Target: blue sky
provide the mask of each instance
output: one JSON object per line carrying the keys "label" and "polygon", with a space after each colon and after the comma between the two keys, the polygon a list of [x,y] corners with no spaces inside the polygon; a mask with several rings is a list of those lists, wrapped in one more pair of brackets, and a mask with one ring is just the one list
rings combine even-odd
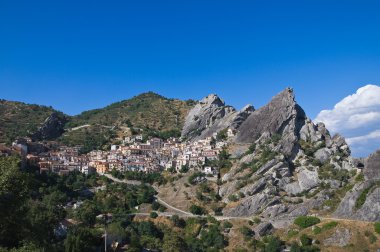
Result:
{"label": "blue sky", "polygon": [[294,87],[298,101],[312,119],[322,110],[330,109],[342,99],[368,83],[380,83],[380,28],[379,1],[303,1],[164,1],[23,1],[1,0],[0,8],[0,98],[49,105],[72,115],[88,109],[101,107],[146,91],[154,91],[168,97],[198,99],[210,93],[216,93],[223,97],[227,103],[240,108],[249,102],[258,108],[269,101],[272,96],[289,86]]}

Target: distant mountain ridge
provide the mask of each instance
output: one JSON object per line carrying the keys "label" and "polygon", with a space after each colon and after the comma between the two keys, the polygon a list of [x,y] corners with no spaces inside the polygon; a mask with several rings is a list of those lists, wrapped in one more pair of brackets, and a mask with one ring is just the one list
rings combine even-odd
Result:
{"label": "distant mountain ridge", "polygon": [[30,136],[35,133],[48,117],[54,113],[58,115],[63,116],[64,114],[50,107],[32,104],[28,104],[21,102],[12,101],[0,100],[0,143],[4,143],[9,144],[14,140],[19,137]]}
{"label": "distant mountain ridge", "polygon": [[[148,92],[135,96],[130,99],[117,102],[103,108],[86,111],[76,116],[68,116],[50,107],[27,104],[19,102],[13,102],[2,100],[0,103],[0,142],[9,144],[18,137],[24,137],[28,136],[36,140],[59,140],[65,144],[72,145],[87,143],[95,148],[100,148],[112,142],[116,138],[122,135],[126,128],[142,129],[151,134],[165,132],[179,136],[181,131],[187,114],[195,102],[191,100],[185,101],[177,99],[169,99],[152,92]],[[72,128],[79,128],[71,132]]]}

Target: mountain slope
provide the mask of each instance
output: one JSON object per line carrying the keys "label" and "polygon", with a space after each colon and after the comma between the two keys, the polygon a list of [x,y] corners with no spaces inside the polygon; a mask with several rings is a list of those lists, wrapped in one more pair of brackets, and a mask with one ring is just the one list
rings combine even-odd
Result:
{"label": "mountain slope", "polygon": [[119,137],[124,136],[126,131],[131,130],[142,129],[144,134],[155,134],[164,133],[164,136],[174,135],[179,136],[185,121],[185,117],[194,104],[192,100],[184,101],[173,99],[169,99],[154,93],[148,92],[134,97],[130,99],[114,103],[104,108],[86,111],[76,116],[70,117],[49,107],[2,100],[0,102],[0,141],[9,144],[18,137],[30,136],[34,140],[57,140],[69,145],[84,145],[91,149],[105,147]]}
{"label": "mountain slope", "polygon": [[109,126],[127,125],[131,123],[134,127],[143,128],[149,128],[161,131],[166,130],[180,130],[183,125],[184,119],[192,103],[191,101],[184,101],[173,99],[169,99],[154,93],[149,92],[134,97],[130,99],[114,103],[104,108],[86,111],[77,116],[73,117],[67,127],[74,127],[89,124],[91,125],[98,124]]}
{"label": "mountain slope", "polygon": [[27,104],[20,102],[8,101],[4,100],[0,100],[0,143],[5,143],[9,144],[18,137],[30,136],[37,131],[40,126],[42,126],[46,119],[47,118],[54,113],[61,116],[63,114],[57,111],[50,107],[43,106],[31,104]]}
{"label": "mountain slope", "polygon": [[71,118],[70,122],[65,125],[67,132],[59,139],[64,143],[70,145],[81,144],[88,145],[89,148],[100,148],[121,137],[131,130],[142,129],[144,134],[153,134],[166,133],[166,135],[174,135],[178,136],[184,124],[185,117],[190,109],[194,104],[192,100],[185,101],[174,99],[169,99],[151,92],[141,94],[130,99],[114,103],[104,108],[87,111]]}
{"label": "mountain slope", "polygon": [[[292,89],[286,89],[277,95],[266,105],[256,111],[252,111],[240,121],[239,126],[234,128],[232,123],[236,110],[225,105],[219,97],[209,96],[202,100],[192,109],[187,118],[182,134],[193,140],[211,135],[227,127],[235,129],[236,135],[228,139],[228,149],[231,156],[227,162],[224,161],[216,164],[220,171],[218,183],[206,182],[210,188],[216,188],[221,200],[212,203],[218,206],[217,210],[219,214],[221,203],[225,204],[222,211],[224,216],[231,217],[257,217],[270,222],[276,227],[282,227],[291,224],[296,217],[305,215],[316,214],[323,216],[329,216],[333,215],[363,220],[380,221],[378,205],[374,203],[377,199],[380,183],[373,181],[377,176],[379,170],[374,168],[379,161],[375,154],[367,161],[364,171],[365,176],[361,176],[357,161],[350,156],[350,150],[344,138],[339,135],[332,136],[322,123],[315,124],[308,118],[303,110],[297,103]],[[211,207],[210,200],[202,202],[207,198],[198,196],[190,198],[210,211],[214,211]],[[183,188],[180,182],[174,185],[178,192],[185,190],[190,195],[198,190],[196,185],[192,188]],[[166,195],[175,195],[176,191],[171,192],[169,188]],[[348,202],[349,208],[346,212],[347,207],[343,202]],[[197,134],[191,134],[198,129]],[[367,181],[369,175],[372,181]],[[232,165],[225,166],[226,162]],[[350,211],[355,212],[350,216]]]}

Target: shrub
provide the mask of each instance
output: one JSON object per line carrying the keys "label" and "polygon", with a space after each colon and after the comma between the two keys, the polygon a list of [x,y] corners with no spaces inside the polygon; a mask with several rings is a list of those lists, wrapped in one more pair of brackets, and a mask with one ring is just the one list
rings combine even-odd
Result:
{"label": "shrub", "polygon": [[177,215],[173,215],[171,218],[171,220],[174,226],[181,228],[184,228],[186,226],[186,222]]}
{"label": "shrub", "polygon": [[287,234],[288,238],[291,238],[299,234],[299,231],[297,230],[292,229],[290,230],[289,230]]}
{"label": "shrub", "polygon": [[296,225],[302,228],[307,228],[317,224],[320,223],[320,219],[316,217],[308,216],[301,216],[297,218],[296,218],[294,222]]}
{"label": "shrub", "polygon": [[315,226],[313,230],[313,234],[317,235],[321,233],[322,233],[322,229],[320,227],[316,226]]}
{"label": "shrub", "polygon": [[365,174],[361,173],[360,174],[359,173],[355,179],[356,182],[360,182],[364,181],[364,175]]}
{"label": "shrub", "polygon": [[367,198],[367,196],[370,192],[373,189],[374,185],[372,185],[363,191],[362,192],[357,200],[355,204],[355,208],[357,209],[360,209],[364,204]]}
{"label": "shrub", "polygon": [[151,206],[152,210],[157,211],[160,207],[161,206],[158,202],[154,201]]}
{"label": "shrub", "polygon": [[249,228],[245,226],[244,226],[239,229],[240,233],[246,237],[247,238],[249,238],[253,236],[254,234],[254,232]]}
{"label": "shrub", "polygon": [[228,200],[234,202],[238,201],[238,197],[235,195],[229,195],[228,198]]}
{"label": "shrub", "polygon": [[189,210],[192,214],[197,215],[204,215],[206,214],[206,210],[203,208],[199,206],[195,205],[191,205]]}
{"label": "shrub", "polygon": [[165,206],[161,205],[160,206],[158,210],[161,212],[165,212],[167,209]]}
{"label": "shrub", "polygon": [[189,167],[187,165],[183,165],[180,170],[179,172],[182,173],[187,173],[189,171]]}
{"label": "shrub", "polygon": [[277,143],[281,140],[282,136],[279,134],[274,134],[271,139],[274,144],[279,144]]}
{"label": "shrub", "polygon": [[344,169],[336,169],[333,164],[328,163],[323,164],[318,170],[318,172],[319,178],[325,180],[330,179],[337,180],[341,181],[346,182],[349,180],[351,175],[350,175],[349,171],[348,171]]}
{"label": "shrub", "polygon": [[371,232],[369,231],[365,231],[365,235],[369,240],[371,244],[375,243],[377,241],[377,237]]}
{"label": "shrub", "polygon": [[202,178],[206,176],[204,174],[200,172],[197,172],[195,173],[190,176],[189,175],[188,182],[189,184],[194,185],[196,184],[196,180],[199,178]]}
{"label": "shrub", "polygon": [[242,192],[239,192],[238,194],[240,199],[243,199],[245,196],[246,195]]}
{"label": "shrub", "polygon": [[368,237],[371,244],[375,243],[377,240],[377,238],[372,232],[371,235]]}
{"label": "shrub", "polygon": [[233,226],[233,224],[227,221],[223,223],[223,228],[226,229],[231,229]]}
{"label": "shrub", "polygon": [[380,235],[380,222],[378,222],[374,224],[374,228],[376,233]]}
{"label": "shrub", "polygon": [[159,215],[155,212],[151,212],[150,214],[150,218],[156,219],[158,216]]}
{"label": "shrub", "polygon": [[256,147],[256,144],[254,143],[251,145],[250,146],[245,154],[247,155],[251,154],[255,151]]}
{"label": "shrub", "polygon": [[260,224],[261,223],[261,219],[257,217],[256,216],[253,220],[255,224]]}
{"label": "shrub", "polygon": [[216,138],[217,141],[223,141],[227,140],[228,136],[227,133],[228,129],[226,129],[228,128],[224,129],[218,132]]}
{"label": "shrub", "polygon": [[310,246],[312,243],[312,239],[308,236],[306,234],[302,234],[300,238],[300,239],[302,246]]}
{"label": "shrub", "polygon": [[267,244],[265,246],[265,252],[273,252],[282,251],[282,241],[277,237],[269,236],[271,237],[266,237],[266,239],[265,239]]}

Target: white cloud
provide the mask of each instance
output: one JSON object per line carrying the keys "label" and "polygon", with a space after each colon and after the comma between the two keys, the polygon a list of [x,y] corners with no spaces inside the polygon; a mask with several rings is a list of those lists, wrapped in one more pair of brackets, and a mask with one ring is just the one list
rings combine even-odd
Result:
{"label": "white cloud", "polygon": [[376,131],[371,132],[368,134],[363,136],[359,136],[350,138],[347,138],[346,140],[348,144],[365,144],[372,140],[379,140],[380,142],[380,130],[376,130]]}
{"label": "white cloud", "polygon": [[324,110],[320,112],[315,120],[317,122],[323,122],[332,133],[339,133],[347,137],[347,141],[350,145],[354,156],[366,156],[380,147],[380,87],[376,85],[367,85],[357,90],[355,94],[348,96],[335,105],[333,109],[329,110]]}

